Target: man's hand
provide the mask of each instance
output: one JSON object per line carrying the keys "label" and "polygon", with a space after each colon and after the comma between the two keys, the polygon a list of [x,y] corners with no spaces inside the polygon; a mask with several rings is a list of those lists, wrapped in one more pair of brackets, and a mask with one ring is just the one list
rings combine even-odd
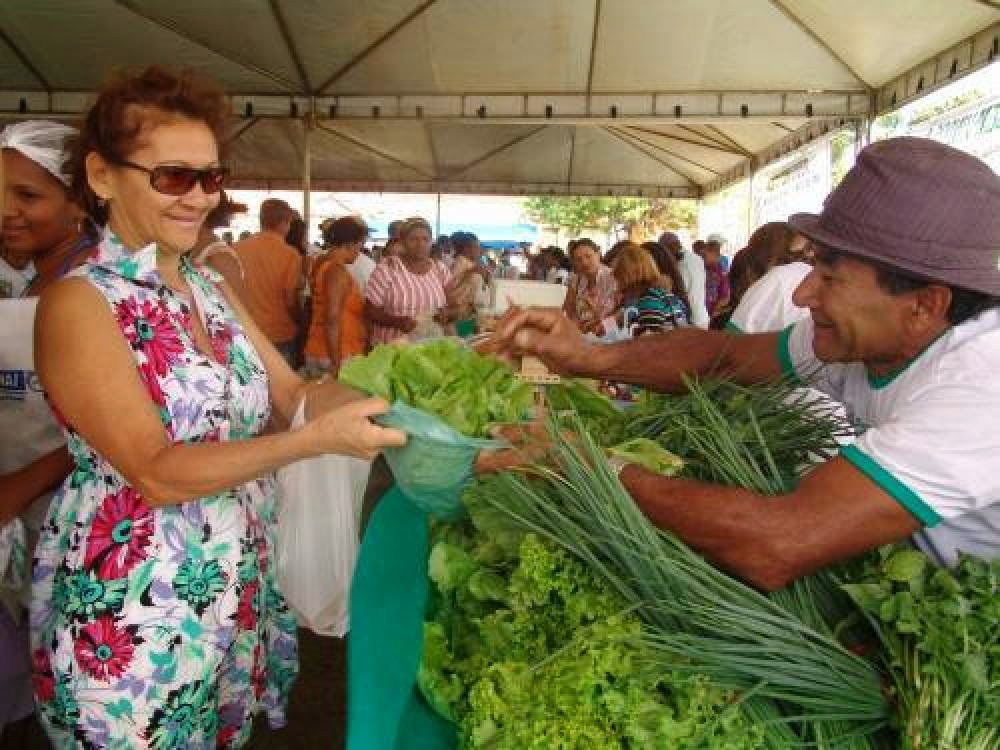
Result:
{"label": "man's hand", "polygon": [[520,309],[513,306],[498,323],[496,334],[490,341],[489,347],[492,351],[516,356],[529,355],[538,357],[553,372],[565,375],[588,374],[594,366],[594,352],[597,347],[587,342],[575,324],[560,311],[540,309]]}
{"label": "man's hand", "polygon": [[544,421],[537,420],[523,424],[501,426],[495,430],[494,437],[506,440],[511,447],[493,451],[480,451],[473,468],[476,474],[491,473],[526,467],[545,462],[552,446],[550,434]]}
{"label": "man's hand", "polygon": [[414,318],[410,317],[403,317],[398,327],[405,333],[409,333],[413,331],[417,326],[417,322]]}

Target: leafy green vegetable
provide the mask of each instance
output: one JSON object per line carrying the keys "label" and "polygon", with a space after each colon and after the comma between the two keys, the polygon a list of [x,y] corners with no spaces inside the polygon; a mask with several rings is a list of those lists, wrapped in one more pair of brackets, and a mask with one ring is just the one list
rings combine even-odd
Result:
{"label": "leafy green vegetable", "polygon": [[496,477],[475,482],[465,494],[469,517],[461,523],[434,523],[431,567],[435,598],[425,630],[424,656],[417,678],[421,691],[435,710],[458,724],[463,748],[638,748],[726,748],[734,750],[763,749],[762,730],[754,727],[733,703],[734,693],[712,687],[704,677],[649,667],[650,657],[636,642],[642,624],[617,595],[604,586],[585,565],[561,547],[521,530],[486,500],[499,491]]}
{"label": "leafy green vegetable", "polygon": [[902,750],[949,748],[956,750],[992,750],[1000,745],[1000,618],[1000,560],[986,561],[963,555],[954,571],[935,569],[921,552],[909,548],[888,546],[873,555],[858,580],[842,586],[871,620],[882,647],[880,658],[892,682]]}
{"label": "leafy green vegetable", "polygon": [[672,476],[678,474],[683,468],[683,461],[678,457],[664,448],[658,443],[647,438],[633,438],[609,449],[610,454],[640,465],[652,472]]}
{"label": "leafy green vegetable", "polygon": [[392,402],[397,400],[435,415],[464,435],[475,437],[486,437],[491,424],[521,422],[534,404],[531,387],[516,379],[510,369],[499,360],[480,355],[450,339],[441,339],[422,344],[406,346],[394,345],[377,346],[368,356],[350,359],[341,369],[340,381]]}

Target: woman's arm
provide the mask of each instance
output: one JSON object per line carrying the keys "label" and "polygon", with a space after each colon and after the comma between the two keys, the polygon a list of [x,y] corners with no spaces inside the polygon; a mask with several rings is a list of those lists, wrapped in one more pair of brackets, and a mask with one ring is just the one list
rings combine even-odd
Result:
{"label": "woman's arm", "polygon": [[247,292],[243,280],[242,271],[235,253],[221,251],[213,254],[205,261],[208,266],[223,276],[225,283],[235,294],[238,299],[242,300],[247,298]]}
{"label": "woman's arm", "polygon": [[562,309],[565,315],[571,320],[576,321],[576,310],[577,284],[574,283],[575,277],[570,277],[569,285]]}
{"label": "woman's arm", "polygon": [[331,373],[335,375],[339,372],[342,356],[340,345],[340,324],[343,308],[350,286],[351,280],[347,271],[342,268],[331,268],[326,273],[325,282],[327,287],[326,322],[326,327],[324,332],[329,358],[331,362]]}
{"label": "woman's arm", "polygon": [[12,472],[0,476],[0,526],[4,525],[18,515],[36,499],[46,493],[55,489],[72,470],[73,465],[65,445]]}
{"label": "woman's arm", "polygon": [[[372,458],[382,446],[406,443],[403,433],[378,427],[367,419],[386,410],[386,404],[373,398],[346,404],[358,394],[337,384],[317,390],[317,405],[331,407],[298,430],[240,441],[189,444],[171,443],[161,421],[160,415],[138,373],[134,358],[105,299],[84,279],[74,278],[57,282],[40,300],[36,320],[35,337],[36,369],[51,401],[72,427],[153,505],[180,503],[227,490],[300,459],[330,452]],[[281,356],[268,344],[260,352],[270,373]],[[311,397],[306,407],[314,407]]]}
{"label": "woman's arm", "polygon": [[388,327],[397,328],[407,333],[413,330],[416,325],[416,320],[407,316],[399,316],[390,314],[382,307],[377,305],[370,300],[365,300],[365,317],[370,321]]}

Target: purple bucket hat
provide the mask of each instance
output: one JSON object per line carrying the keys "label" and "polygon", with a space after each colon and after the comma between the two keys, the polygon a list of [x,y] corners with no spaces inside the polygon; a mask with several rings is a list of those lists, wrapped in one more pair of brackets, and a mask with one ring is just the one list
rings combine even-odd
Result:
{"label": "purple bucket hat", "polygon": [[1000,295],[1000,177],[986,164],[973,156],[931,140],[906,136],[878,142],[866,147],[840,185],[827,197],[821,214],[793,214],[787,222],[797,231],[816,242],[851,255],[878,261],[914,277],[993,295]]}

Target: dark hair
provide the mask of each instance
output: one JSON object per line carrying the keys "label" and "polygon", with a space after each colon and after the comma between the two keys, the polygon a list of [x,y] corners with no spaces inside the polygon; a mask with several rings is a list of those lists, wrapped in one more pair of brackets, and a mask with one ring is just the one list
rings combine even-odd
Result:
{"label": "dark hair", "polygon": [[460,231],[452,234],[450,238],[452,245],[457,252],[461,252],[479,243],[479,238],[473,233],[464,231]]}
{"label": "dark hair", "polygon": [[425,219],[421,217],[412,217],[405,220],[399,228],[399,238],[402,240],[412,232],[417,229],[425,229],[432,238],[433,236],[433,231],[429,222]]}
{"label": "dark hair", "polygon": [[90,187],[86,169],[86,157],[95,152],[110,164],[119,164],[135,150],[143,128],[152,123],[167,122],[179,117],[202,122],[211,130],[221,151],[226,136],[230,107],[226,96],[218,87],[186,67],[175,72],[155,64],[140,72],[118,72],[98,93],[97,98],[84,117],[78,136],[74,140],[69,163],[72,193],[77,201],[98,224],[106,224],[108,217],[108,208],[101,203]]}
{"label": "dark hair", "polygon": [[611,266],[619,255],[628,247],[635,244],[627,240],[621,240],[623,241],[616,242],[604,256],[603,261],[606,265]]}
{"label": "dark hair", "polygon": [[387,234],[390,239],[398,238],[400,235],[400,231],[406,222],[403,220],[394,220],[389,223],[387,227]]}
{"label": "dark hair", "polygon": [[233,202],[223,190],[220,195],[219,203],[206,215],[203,225],[205,229],[212,230],[227,227],[233,214],[237,212],[239,204]]}
{"label": "dark hair", "polygon": [[746,246],[737,252],[733,258],[729,271],[731,290],[729,309],[735,309],[748,289],[774,266],[787,264],[795,260],[791,247],[797,234],[786,222],[770,222],[761,226],[753,232]]}
{"label": "dark hair", "polygon": [[[858,259],[874,267],[876,274],[876,282],[883,291],[894,296],[905,294],[932,285],[946,286],[951,293],[951,299],[946,314],[949,323],[956,326],[989,310],[1000,308],[1000,296],[992,295],[947,284],[942,282],[919,278],[879,261],[859,257]],[[830,247],[814,243],[816,261],[825,265],[833,266],[847,254]]]}
{"label": "dark hair", "polygon": [[285,242],[304,255],[306,254],[307,226],[305,222],[302,218],[296,216],[292,220],[288,231],[286,235]]}
{"label": "dark hair", "polygon": [[263,201],[260,207],[259,214],[260,225],[262,229],[275,229],[296,216],[295,211],[290,207],[288,203],[280,199],[271,198]]}
{"label": "dark hair", "polygon": [[676,258],[672,252],[663,246],[660,242],[650,241],[642,243],[642,247],[648,251],[662,274],[670,279],[673,287],[673,293],[681,299],[690,317],[691,313],[691,307],[687,289]]}
{"label": "dark hair", "polygon": [[592,240],[588,238],[581,238],[570,242],[568,253],[571,259],[572,258],[576,250],[584,246],[588,246],[596,253],[600,256],[600,250],[597,244]]}
{"label": "dark hair", "polygon": [[368,235],[368,227],[360,218],[352,216],[345,216],[328,223],[323,233],[323,241],[327,247],[337,247],[355,243],[365,240]]}

